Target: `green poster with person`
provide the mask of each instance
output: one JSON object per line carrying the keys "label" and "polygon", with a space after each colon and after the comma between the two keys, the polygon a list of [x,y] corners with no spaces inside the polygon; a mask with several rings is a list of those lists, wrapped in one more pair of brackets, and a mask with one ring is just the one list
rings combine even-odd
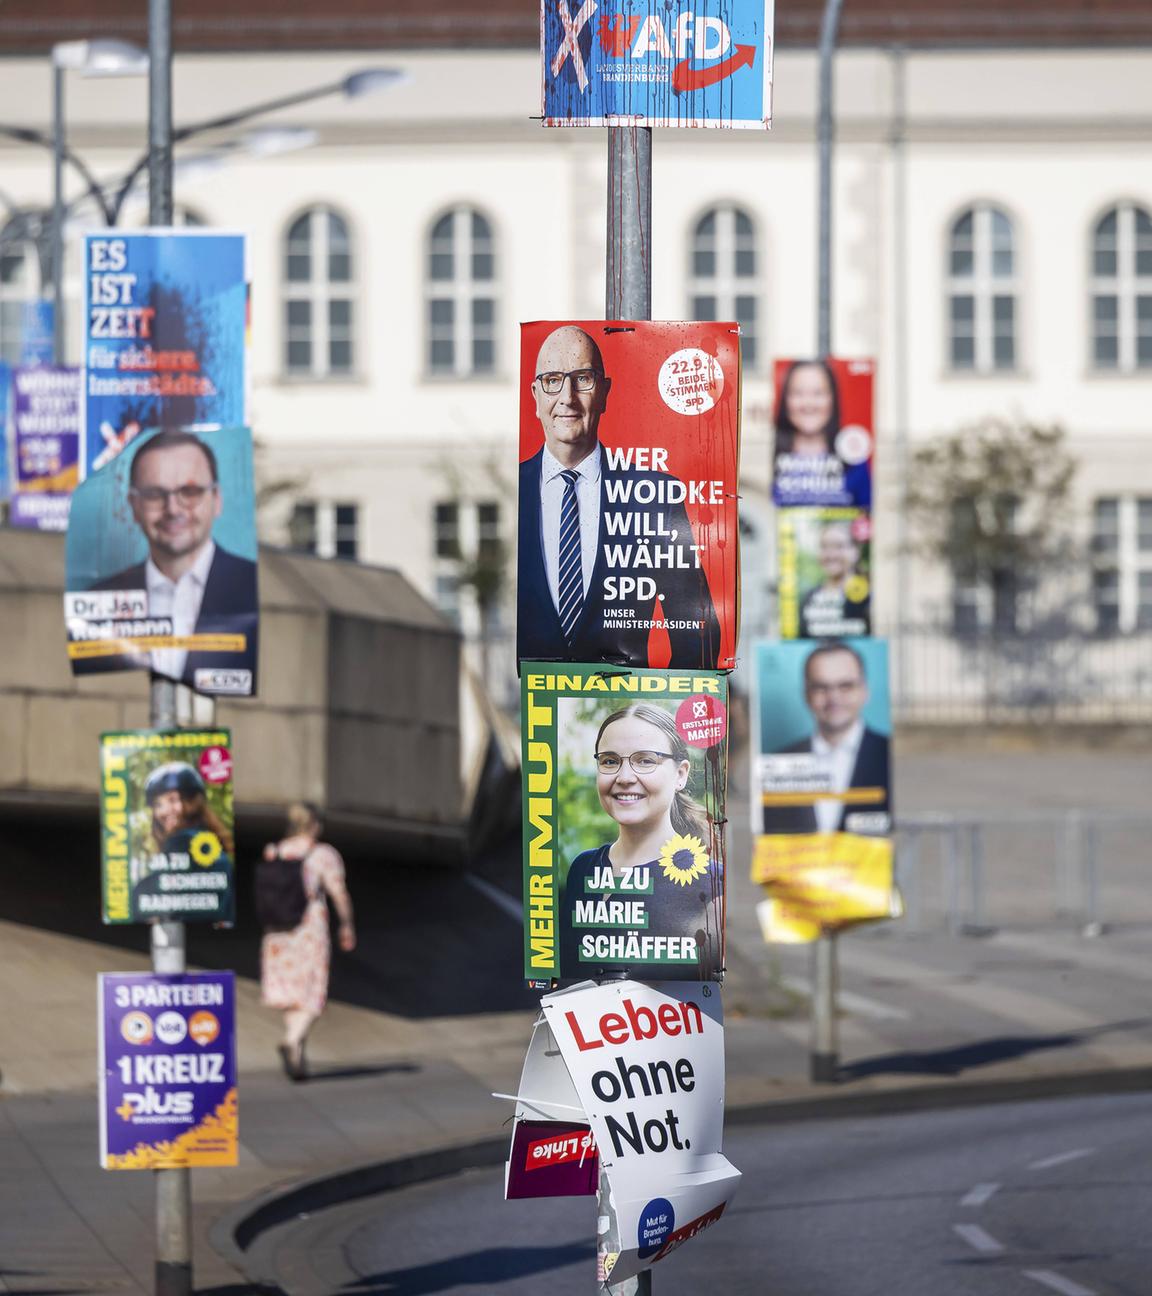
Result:
{"label": "green poster with person", "polygon": [[724,938],[724,811],[727,744],[727,678],[719,672],[525,662],[521,666],[523,743],[525,978],[535,989],[619,972],[645,980],[714,981],[722,977]]}
{"label": "green poster with person", "polygon": [[233,802],[231,732],[225,729],[161,731],[139,730],[101,734],[102,918],[108,925],[158,920],[231,924],[235,917]]}

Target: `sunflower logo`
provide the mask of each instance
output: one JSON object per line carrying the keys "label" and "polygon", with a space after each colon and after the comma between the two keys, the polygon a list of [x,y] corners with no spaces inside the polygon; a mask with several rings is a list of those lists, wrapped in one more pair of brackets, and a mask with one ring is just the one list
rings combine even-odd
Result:
{"label": "sunflower logo", "polygon": [[663,844],[660,851],[659,862],[666,878],[679,886],[684,886],[707,873],[709,861],[707,851],[699,837],[677,834]]}
{"label": "sunflower logo", "polygon": [[189,846],[189,852],[194,862],[203,867],[210,867],[218,860],[222,852],[222,847],[219,839],[215,833],[207,830],[202,830],[194,835]]}

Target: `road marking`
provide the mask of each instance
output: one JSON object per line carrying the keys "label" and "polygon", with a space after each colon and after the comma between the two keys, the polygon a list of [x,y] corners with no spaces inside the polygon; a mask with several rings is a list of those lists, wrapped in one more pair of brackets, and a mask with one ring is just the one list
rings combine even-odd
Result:
{"label": "road marking", "polygon": [[1095,1292],[1053,1271],[1045,1270],[1025,1270],[1022,1275],[1036,1282],[1063,1296],[1096,1296]]}
{"label": "road marking", "polygon": [[985,1204],[997,1191],[1000,1185],[996,1183],[982,1183],[974,1186],[962,1199],[960,1204],[964,1207],[979,1207]]}
{"label": "road marking", "polygon": [[978,1225],[972,1224],[954,1224],[954,1231],[966,1242],[976,1250],[986,1254],[1000,1253],[1004,1250],[1003,1246],[985,1230]]}
{"label": "road marking", "polygon": [[[912,1017],[910,1011],[849,991],[839,990],[838,995],[838,1003],[848,1012],[864,1017],[882,1020],[907,1020]],[[781,979],[785,987],[810,998],[812,992],[811,982],[806,978],[798,976],[786,976]]]}
{"label": "road marking", "polygon": [[511,896],[500,888],[475,875],[468,873],[465,877],[466,882],[483,895],[509,916],[522,925],[524,920],[522,903]]}
{"label": "road marking", "polygon": [[1081,1148],[1054,1155],[1031,1163],[1028,1168],[1032,1170],[1043,1170],[1067,1163],[1094,1154],[1095,1148]]}

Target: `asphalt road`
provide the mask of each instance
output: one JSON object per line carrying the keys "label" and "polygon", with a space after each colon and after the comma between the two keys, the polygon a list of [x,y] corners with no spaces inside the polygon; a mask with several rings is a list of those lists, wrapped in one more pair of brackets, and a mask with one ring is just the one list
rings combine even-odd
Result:
{"label": "asphalt road", "polygon": [[[725,1151],[746,1177],[725,1219],[655,1269],[653,1292],[751,1296],[1149,1296],[1152,1287],[1152,1094],[1022,1103],[929,1113],[730,1129]],[[284,1289],[294,1296],[380,1296],[589,1295],[595,1292],[592,1199],[504,1203],[500,1170],[478,1170],[302,1218],[267,1237]]]}

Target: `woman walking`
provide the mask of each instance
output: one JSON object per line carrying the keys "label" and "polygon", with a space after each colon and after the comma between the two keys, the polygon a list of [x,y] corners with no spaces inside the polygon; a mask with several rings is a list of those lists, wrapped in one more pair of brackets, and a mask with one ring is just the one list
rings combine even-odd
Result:
{"label": "woman walking", "polygon": [[[306,1077],[305,1046],[307,1035],[324,1008],[327,999],[331,954],[327,900],[331,900],[338,919],[338,944],[347,953],[356,947],[352,905],[346,885],[344,862],[335,848],[320,841],[323,826],[319,810],[313,804],[300,802],[289,806],[285,838],[264,848],[264,861],[280,861],[286,870],[297,864],[303,914],[295,925],[281,931],[266,928],[262,944],[261,973],[262,1002],[284,1012],[284,1038],[278,1049],[288,1078],[298,1082]],[[258,882],[257,906],[261,907]]]}

